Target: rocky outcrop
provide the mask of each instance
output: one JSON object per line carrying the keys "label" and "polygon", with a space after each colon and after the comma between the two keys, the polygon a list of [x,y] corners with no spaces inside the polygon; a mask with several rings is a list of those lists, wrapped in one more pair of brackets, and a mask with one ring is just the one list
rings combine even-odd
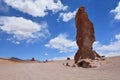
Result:
{"label": "rocky outcrop", "polygon": [[94,28],[92,23],[89,19],[87,13],[85,11],[85,7],[83,6],[79,8],[77,14],[76,12],[76,17],[75,18],[77,31],[76,36],[76,42],[79,49],[78,50],[74,57],[75,63],[76,63],[81,59],[86,59],[86,58],[90,59],[94,59],[97,58],[95,57],[100,58],[99,54],[96,53],[92,48],[93,43],[95,40],[94,32]]}
{"label": "rocky outcrop", "polygon": [[31,60],[31,61],[35,61],[35,60],[34,56]]}
{"label": "rocky outcrop", "polygon": [[77,64],[78,67],[89,68],[93,68],[100,67],[100,61],[98,60],[85,59],[82,59],[78,61]]}

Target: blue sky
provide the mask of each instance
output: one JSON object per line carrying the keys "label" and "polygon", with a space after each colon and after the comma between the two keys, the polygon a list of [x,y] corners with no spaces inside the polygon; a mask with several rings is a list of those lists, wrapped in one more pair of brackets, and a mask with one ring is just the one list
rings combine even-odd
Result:
{"label": "blue sky", "polygon": [[88,13],[89,19],[93,22],[95,30],[95,34],[96,40],[93,46],[96,51],[101,55],[110,56],[115,56],[120,55],[120,0],[90,0],[0,0],[0,57],[8,57],[6,58],[12,57],[16,57],[24,59],[28,59],[34,57],[39,60],[52,59],[62,59],[68,57],[73,57],[77,50],[77,48],[75,40],[76,33],[75,22],[74,18],[78,8],[82,5],[86,7],[86,12]]}

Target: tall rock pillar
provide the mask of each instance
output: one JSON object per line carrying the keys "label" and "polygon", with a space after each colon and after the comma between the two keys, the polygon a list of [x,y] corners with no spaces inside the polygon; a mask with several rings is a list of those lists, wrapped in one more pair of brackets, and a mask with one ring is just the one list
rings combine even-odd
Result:
{"label": "tall rock pillar", "polygon": [[75,19],[77,31],[76,36],[76,43],[78,47],[78,50],[74,57],[75,62],[76,64],[79,59],[84,59],[88,58],[91,59],[95,59],[96,57],[100,58],[100,57],[92,48],[93,43],[95,40],[94,32],[94,28],[92,23],[89,19],[87,13],[85,11],[85,7],[83,6],[79,8],[77,13],[76,14]]}

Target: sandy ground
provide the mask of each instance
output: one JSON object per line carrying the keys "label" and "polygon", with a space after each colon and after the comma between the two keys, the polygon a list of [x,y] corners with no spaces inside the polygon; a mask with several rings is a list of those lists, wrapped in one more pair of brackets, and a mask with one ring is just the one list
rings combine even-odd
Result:
{"label": "sandy ground", "polygon": [[1,60],[0,61],[0,80],[120,80],[120,57],[116,57],[108,59],[107,58],[107,62],[102,62],[102,66],[98,68],[88,68],[90,69],[75,67],[74,68],[72,67],[63,66],[64,61],[58,61],[43,63],[17,63],[5,62]]}

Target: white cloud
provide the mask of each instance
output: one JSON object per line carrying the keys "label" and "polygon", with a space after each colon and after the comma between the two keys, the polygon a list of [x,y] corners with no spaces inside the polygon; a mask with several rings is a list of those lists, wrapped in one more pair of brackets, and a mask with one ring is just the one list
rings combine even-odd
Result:
{"label": "white cloud", "polygon": [[48,56],[48,53],[43,54],[46,56]]}
{"label": "white cloud", "polygon": [[109,56],[120,56],[120,34],[116,34],[118,35],[115,35],[115,41],[110,42],[110,44],[106,45],[104,45],[97,41],[93,44],[95,45],[93,46],[96,51],[102,55]]}
{"label": "white cloud", "polygon": [[15,44],[16,42],[16,40],[18,45],[19,43],[17,42],[22,41],[24,40],[28,43],[31,42],[35,40],[37,40],[41,38],[45,38],[47,34],[47,36],[50,34],[47,28],[47,23],[38,24],[30,20],[25,19],[21,17],[2,17],[4,16],[0,17],[0,30],[1,30],[6,33],[13,36],[11,37],[13,38],[9,38],[9,40],[15,40]]}
{"label": "white cloud", "polygon": [[115,39],[120,40],[120,34],[116,35],[115,34]]}
{"label": "white cloud", "polygon": [[12,41],[12,43],[17,44],[17,45],[21,43],[18,41],[12,40],[12,38],[8,38],[5,40],[10,41]]}
{"label": "white cloud", "polygon": [[65,10],[69,7],[68,6],[64,6],[61,2],[60,0],[4,0],[5,3],[7,3],[7,5],[11,6],[16,9],[23,12],[33,16],[36,17],[45,17],[43,16],[47,15],[47,11],[49,10],[53,12],[54,13],[55,13],[62,10],[64,11]]}
{"label": "white cloud", "polygon": [[19,44],[21,43],[18,41],[12,41],[13,43],[18,45]]}
{"label": "white cloud", "polygon": [[60,53],[64,53],[71,52],[75,51],[77,48],[76,42],[71,40],[67,39],[67,35],[65,34],[61,34],[56,37],[50,40],[48,44],[44,45],[47,47],[56,49],[60,51]]}
{"label": "white cloud", "polygon": [[120,20],[120,2],[119,2],[117,7],[114,9],[110,11],[110,13],[114,13],[115,15],[114,19],[116,20]]}
{"label": "white cloud", "polygon": [[67,22],[74,18],[76,14],[77,10],[77,8],[75,11],[66,13],[60,13],[59,15],[58,22],[60,18],[65,22]]}

